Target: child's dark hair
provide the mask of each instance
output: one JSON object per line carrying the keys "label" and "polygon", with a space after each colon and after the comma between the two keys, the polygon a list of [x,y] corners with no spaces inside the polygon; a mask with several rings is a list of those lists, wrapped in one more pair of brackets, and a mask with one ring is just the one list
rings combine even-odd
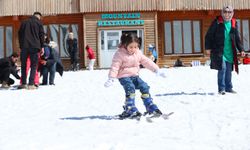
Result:
{"label": "child's dark hair", "polygon": [[126,48],[130,43],[134,42],[138,43],[138,45],[139,47],[141,43],[140,40],[135,33],[130,33],[126,34],[122,34],[120,41],[121,39],[121,45],[124,45]]}
{"label": "child's dark hair", "polygon": [[20,56],[19,55],[17,52],[13,52],[11,56],[12,57],[16,58]]}
{"label": "child's dark hair", "polygon": [[50,43],[50,39],[46,33],[45,35],[45,43],[48,44]]}

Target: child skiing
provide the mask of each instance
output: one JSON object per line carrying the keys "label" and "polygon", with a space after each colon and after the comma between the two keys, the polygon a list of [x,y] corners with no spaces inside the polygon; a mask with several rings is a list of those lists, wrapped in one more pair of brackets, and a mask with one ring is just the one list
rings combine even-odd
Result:
{"label": "child skiing", "polygon": [[120,119],[131,118],[136,118],[142,115],[138,110],[135,105],[135,89],[139,89],[142,94],[141,97],[146,108],[146,113],[150,115],[159,116],[163,115],[157,106],[153,102],[151,96],[149,92],[149,88],[148,84],[141,79],[139,76],[140,63],[146,68],[154,72],[159,76],[166,77],[164,72],[162,72],[156,64],[151,60],[144,55],[142,53],[138,48],[140,43],[137,35],[133,33],[123,34],[121,37],[121,43],[118,49],[113,58],[111,67],[109,73],[109,79],[105,82],[104,86],[107,87],[111,86],[113,83],[116,77],[124,88],[126,97],[123,114],[119,115]]}

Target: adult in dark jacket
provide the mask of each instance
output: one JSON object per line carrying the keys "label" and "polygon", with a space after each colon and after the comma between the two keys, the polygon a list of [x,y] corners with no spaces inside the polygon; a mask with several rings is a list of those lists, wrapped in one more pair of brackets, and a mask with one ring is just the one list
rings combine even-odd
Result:
{"label": "adult in dark jacket", "polygon": [[74,72],[75,71],[79,69],[77,65],[78,65],[78,51],[77,40],[78,39],[74,38],[74,36],[73,32],[70,32],[68,36],[68,38],[66,42],[66,46],[68,51],[70,55],[71,64],[71,68]]}
{"label": "adult in dark jacket", "polygon": [[44,41],[44,31],[42,22],[40,21],[41,17],[42,16],[40,12],[35,12],[31,17],[23,22],[22,23],[19,30],[18,34],[19,38],[19,43],[21,51],[21,73],[22,83],[19,88],[27,88],[26,81],[27,76],[26,71],[26,65],[27,57],[30,56],[31,64],[31,68],[28,88],[31,89],[35,89],[34,82],[35,75],[38,63],[38,56],[40,51],[41,51]]}
{"label": "adult in dark jacket", "polygon": [[19,56],[18,54],[14,52],[10,57],[0,59],[0,83],[2,84],[1,88],[9,88],[10,86],[10,85],[14,84],[15,81],[14,80],[10,78],[10,74],[12,74],[15,78],[20,79],[20,75],[19,77],[18,72],[16,64],[17,61]]}
{"label": "adult in dark jacket", "polygon": [[218,92],[224,96],[225,92],[236,93],[233,89],[232,80],[232,75],[233,65],[237,73],[239,72],[238,67],[237,50],[240,52],[243,57],[245,55],[241,41],[238,29],[237,28],[237,23],[235,18],[233,18],[233,14],[234,14],[232,6],[226,6],[222,8],[221,16],[217,16],[215,20],[214,20],[209,28],[205,37],[205,47],[207,51],[208,55],[210,55],[211,63],[210,65],[211,69],[215,69],[218,70]]}

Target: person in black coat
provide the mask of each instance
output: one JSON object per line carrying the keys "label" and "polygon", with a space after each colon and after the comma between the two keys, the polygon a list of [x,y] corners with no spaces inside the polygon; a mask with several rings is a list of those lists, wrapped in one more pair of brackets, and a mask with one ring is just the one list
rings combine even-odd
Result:
{"label": "person in black coat", "polygon": [[27,86],[26,80],[27,76],[26,71],[26,65],[27,57],[30,56],[31,64],[31,68],[28,88],[31,89],[35,89],[34,82],[35,75],[38,64],[38,56],[43,46],[44,40],[44,31],[42,22],[40,21],[41,17],[42,16],[40,12],[35,12],[30,18],[22,22],[20,28],[18,32],[20,49],[21,49],[21,73],[22,83],[19,88],[26,88]]}
{"label": "person in black coat", "polygon": [[70,54],[71,66],[71,70],[76,71],[79,69],[78,66],[78,51],[77,40],[78,39],[74,38],[74,36],[73,32],[70,32],[68,36],[68,38],[66,42],[66,46],[69,54]]}
{"label": "person in black coat", "polygon": [[231,82],[232,75],[231,73],[233,69],[233,64],[235,69],[237,73],[239,72],[238,67],[237,50],[242,54],[240,55],[244,56],[244,52],[239,33],[236,20],[233,16],[234,12],[232,6],[226,6],[222,8],[221,16],[217,16],[215,20],[213,21],[206,34],[205,39],[205,49],[207,50],[207,54],[210,55],[211,63],[209,68],[218,70],[218,88],[219,94],[225,95],[225,92],[236,93],[232,88],[233,88],[232,81]]}
{"label": "person in black coat", "polygon": [[174,65],[174,67],[184,67],[184,65],[182,61],[181,61],[179,57],[175,62]]}
{"label": "person in black coat", "polygon": [[18,60],[19,56],[18,54],[14,52],[10,57],[0,59],[0,83],[2,84],[1,88],[9,88],[10,86],[10,85],[14,84],[15,81],[14,80],[10,78],[10,74],[12,74],[15,78],[20,79],[20,75],[19,77],[18,72],[16,64],[17,60]]}

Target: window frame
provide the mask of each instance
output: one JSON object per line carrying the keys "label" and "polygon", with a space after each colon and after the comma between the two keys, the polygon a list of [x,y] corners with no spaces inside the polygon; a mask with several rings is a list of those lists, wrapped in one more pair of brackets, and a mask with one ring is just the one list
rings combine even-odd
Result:
{"label": "window frame", "polygon": [[[238,26],[238,29],[240,36],[243,48],[245,52],[250,52],[250,18],[237,18],[236,20],[238,24],[239,28]],[[243,21],[244,21],[247,20],[248,22],[248,38],[249,42],[248,40],[248,47],[249,45],[248,49],[245,49],[244,47],[244,43],[243,28]]]}
{"label": "window frame", "polygon": [[[80,53],[79,36],[79,26],[81,26],[77,23],[74,23],[71,22],[67,23],[48,23],[43,25],[45,29],[46,26],[46,30],[44,30],[47,35],[51,38],[52,34],[51,36],[51,31],[50,26],[53,25],[57,25],[58,27],[58,33],[56,34],[57,36],[58,41],[57,42],[57,49],[59,53],[60,58],[65,59],[69,59],[70,57],[70,55],[66,53],[64,55],[66,56],[62,56],[62,52],[65,47],[61,47],[62,45],[61,43],[63,39],[61,39],[61,32],[62,28],[64,25],[68,25],[68,32],[66,36],[66,37],[65,41],[66,40],[69,32],[72,32],[73,28],[72,30],[72,25],[77,26],[77,38],[75,34],[74,37],[75,39],[76,37],[78,44],[77,42],[78,54],[80,57]],[[66,43],[62,43],[65,44],[66,46]],[[67,49],[66,50],[67,52]]]}
{"label": "window frame", "polygon": [[[164,41],[163,39],[164,47],[163,45],[164,55],[167,56],[176,55],[180,56],[179,55],[183,56],[188,55],[186,56],[193,55],[203,55],[204,51],[202,47],[203,46],[202,43],[202,19],[172,19],[170,20],[165,20],[163,23],[163,30],[164,32],[163,37]],[[184,25],[183,25],[185,21],[190,21],[191,32],[191,36],[192,48],[191,53],[185,53],[185,51],[184,46],[185,48],[184,41]],[[181,53],[176,53],[175,51],[174,30],[174,22],[176,21],[180,21],[181,23],[181,32],[182,46]],[[167,53],[166,47],[166,36],[165,23],[170,23],[171,31],[171,44],[172,50],[171,48],[171,53]],[[199,48],[200,46],[200,52],[196,52],[195,48],[194,29],[194,22],[199,22],[199,30],[200,36],[199,34],[200,39],[200,43]]]}
{"label": "window frame", "polygon": [[[8,57],[13,53],[14,49],[14,26],[11,24],[0,24],[1,27],[3,27],[3,41],[2,39],[3,45],[3,57],[0,56],[0,58],[4,58]],[[11,41],[12,39],[11,44],[12,49],[9,53],[8,55],[7,48],[7,42],[6,44],[7,40],[6,42],[7,38],[7,34],[6,36],[7,32],[7,28],[10,27],[11,27],[12,30]]]}

